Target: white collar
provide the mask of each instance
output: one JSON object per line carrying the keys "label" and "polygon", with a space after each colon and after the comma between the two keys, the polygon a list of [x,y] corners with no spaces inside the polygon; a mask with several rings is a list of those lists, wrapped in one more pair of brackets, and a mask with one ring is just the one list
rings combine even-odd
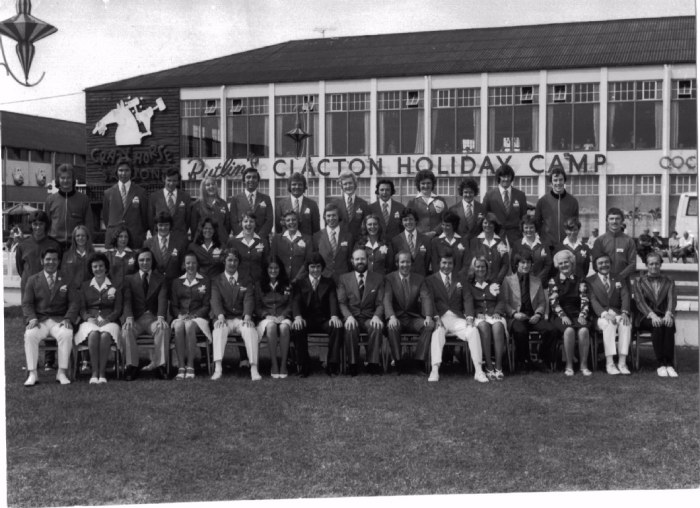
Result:
{"label": "white collar", "polygon": [[[450,246],[453,242],[454,243],[461,238],[461,236],[455,232],[453,235],[452,240],[450,243]],[[444,232],[437,238],[448,240],[446,235]]]}
{"label": "white collar", "polygon": [[160,236],[161,235],[156,235],[157,237],[158,242],[157,242],[159,245],[163,243],[163,238],[165,238],[166,245],[170,243],[169,242],[170,233],[164,237]]}
{"label": "white collar", "polygon": [[566,237],[562,243],[567,246],[571,247],[573,249],[577,249],[575,248],[583,244],[581,242],[577,237],[577,240],[575,244],[573,244],[570,242],[568,237]]}
{"label": "white collar", "polygon": [[409,232],[408,230],[404,230],[404,232],[406,239],[408,239],[408,235],[411,234],[413,235],[414,239],[417,239],[417,234],[418,234],[417,230],[412,231],[414,232]]}
{"label": "white collar", "polygon": [[[439,196],[433,192],[431,192],[431,194],[428,199],[432,200],[431,201],[437,198]],[[425,200],[425,196],[420,192],[418,192],[416,196],[416,198],[424,198]]]}
{"label": "white collar", "polygon": [[531,244],[527,241],[526,237],[523,236],[523,237],[520,244],[533,247],[542,242],[540,242],[540,238],[538,234],[536,234],[535,238],[533,243]]}
{"label": "white collar", "polygon": [[230,281],[230,278],[233,277],[237,283],[239,276],[238,271],[235,272],[235,273],[231,275],[226,272],[224,272],[226,279]]}
{"label": "white collar", "polygon": [[[315,278],[309,274],[309,279],[312,285],[313,285],[314,280]],[[317,279],[317,280],[320,284],[321,277],[320,275]]]}
{"label": "white collar", "polygon": [[370,243],[369,238],[365,244],[368,247],[372,250],[374,250],[380,246],[380,245],[378,241],[374,243],[375,244]]}
{"label": "white collar", "polygon": [[127,253],[131,253],[132,251],[133,250],[128,247],[126,247],[121,253],[115,246],[114,251],[114,255],[117,257],[124,257]]}
{"label": "white collar", "polygon": [[331,232],[335,232],[337,238],[339,235],[340,224],[334,228],[330,228],[329,226],[326,226],[326,229],[329,235],[329,237]]}
{"label": "white collar", "polygon": [[284,236],[290,240],[292,241],[296,239],[297,238],[302,237],[302,235],[298,229],[297,229],[294,236],[292,237],[289,232],[288,230],[283,233],[283,237]]}
{"label": "white collar", "polygon": [[[446,281],[446,279],[448,275],[444,273],[441,271],[438,272],[440,273],[443,283],[447,282]],[[450,273],[449,275],[452,280],[453,273]]]}
{"label": "white collar", "polygon": [[501,195],[503,195],[506,191],[511,192],[512,192],[512,183],[508,188],[504,188],[500,185],[498,185],[498,188]]}
{"label": "white collar", "polygon": [[[245,237],[245,233],[242,231],[235,237],[239,239],[244,239]],[[253,235],[253,240],[257,239],[259,240],[260,238],[257,233],[254,232]]]}
{"label": "white collar", "polygon": [[[477,237],[477,238],[482,239],[486,239],[485,233],[482,231]],[[500,240],[500,237],[496,234],[494,232],[493,238],[494,242],[496,240]]]}
{"label": "white collar", "polygon": [[356,279],[359,283],[360,274],[366,281],[368,272],[366,271],[361,274],[355,270],[354,272],[355,274]]}
{"label": "white collar", "polygon": [[109,278],[107,277],[106,276],[102,286],[98,286],[95,278],[93,277],[90,282],[89,286],[93,287],[99,291],[100,291],[105,288],[112,286],[112,284]]}
{"label": "white collar", "polygon": [[248,198],[249,199],[251,195],[255,200],[256,195],[256,191],[250,192],[246,190],[243,192],[245,192],[246,198]]}
{"label": "white collar", "polygon": [[144,274],[146,274],[150,281],[151,276],[153,272],[153,270],[152,270],[148,272],[144,272],[144,271],[139,269],[139,274],[141,279],[143,279]]}
{"label": "white collar", "polygon": [[183,285],[189,287],[196,285],[203,277],[201,274],[197,273],[194,280],[190,282],[187,278],[187,274],[186,273],[179,277],[183,281]]}
{"label": "white collar", "polygon": [[[171,191],[169,191],[165,188],[163,188],[164,195],[166,199],[166,202]],[[176,202],[177,198],[177,189],[176,189],[172,191],[173,197],[173,198]]]}
{"label": "white collar", "polygon": [[[58,280],[58,275],[59,277],[58,271],[51,276],[55,279],[53,280]],[[48,281],[49,275],[46,271],[43,271],[44,274],[47,281]]]}
{"label": "white collar", "polygon": [[604,282],[607,280],[610,282],[611,281],[611,277],[610,274],[606,275],[605,275],[598,273],[598,275],[601,281]]}
{"label": "white collar", "polygon": [[487,287],[488,285],[488,281],[478,282],[474,281],[474,286],[480,289],[483,289]]}
{"label": "white collar", "polygon": [[380,209],[383,209],[386,204],[389,210],[391,210],[392,199],[390,198],[389,200],[385,201],[384,201],[380,199],[378,200],[380,207]]}
{"label": "white collar", "polygon": [[127,194],[128,192],[131,184],[131,180],[130,180],[125,183],[123,183],[120,181],[118,182],[118,186],[121,190],[121,185],[125,185],[124,186],[126,189]]}

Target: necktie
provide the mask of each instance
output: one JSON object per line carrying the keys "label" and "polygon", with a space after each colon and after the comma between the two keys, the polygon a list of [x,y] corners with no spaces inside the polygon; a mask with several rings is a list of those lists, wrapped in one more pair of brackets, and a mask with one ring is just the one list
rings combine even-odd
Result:
{"label": "necktie", "polygon": [[166,255],[167,247],[167,238],[165,237],[161,237],[160,250],[161,248],[161,253],[164,257]]}
{"label": "necktie", "polygon": [[300,202],[299,198],[295,198],[293,199],[294,203],[294,212],[298,215],[300,215]]}
{"label": "necktie", "polygon": [[365,286],[364,281],[364,275],[365,274],[362,273],[358,274],[359,278],[358,282],[358,286],[360,297],[361,300],[363,298]]}
{"label": "necktie", "polygon": [[148,275],[145,271],[143,274],[142,282],[142,286],[144,295],[145,297],[148,293],[149,286]]}
{"label": "necktie", "polygon": [[319,283],[319,279],[315,277],[312,277],[312,287],[314,292],[316,291]]}
{"label": "necktie", "polygon": [[448,292],[450,291],[451,285],[451,278],[450,274],[446,274],[445,279],[445,285]]}
{"label": "necktie", "polygon": [[610,288],[609,278],[606,275],[604,278],[604,285],[606,292],[609,292]]}
{"label": "necktie", "polygon": [[402,277],[402,284],[404,296],[404,301],[405,299],[406,304],[408,304],[410,296],[410,293],[408,281],[408,277],[404,277],[403,279]]}
{"label": "necktie", "polygon": [[465,216],[468,225],[471,226],[473,217],[472,203],[467,203],[466,206]]}
{"label": "necktie", "polygon": [[347,208],[348,216],[351,217],[352,217],[352,209],[353,203],[352,196],[348,196],[347,199]]}
{"label": "necktie", "polygon": [[330,236],[330,241],[331,247],[332,255],[334,258],[337,252],[337,242],[336,235],[335,231],[331,231]]}
{"label": "necktie", "polygon": [[167,206],[171,216],[173,216],[175,211],[175,203],[174,199],[173,192],[169,192]]}
{"label": "necktie", "polygon": [[127,195],[126,188],[124,183],[120,183],[120,191],[123,207],[125,209],[126,209]]}
{"label": "necktie", "polygon": [[251,192],[251,194],[249,194],[248,199],[250,206],[251,209],[255,208],[254,207],[254,196]]}
{"label": "necktie", "polygon": [[510,197],[508,190],[506,189],[504,192],[504,206],[507,214],[508,213],[509,213],[511,208],[511,204]]}
{"label": "necktie", "polygon": [[233,286],[237,285],[236,284],[236,278],[234,276],[230,276],[229,279],[230,284]]}
{"label": "necktie", "polygon": [[383,212],[383,216],[385,225],[387,225],[389,221],[389,207],[387,202],[385,202],[382,204]]}
{"label": "necktie", "polygon": [[48,279],[48,284],[50,291],[53,291],[55,284],[54,276],[53,274],[49,274]]}
{"label": "necktie", "polygon": [[413,233],[409,233],[408,237],[408,241],[409,249],[411,253],[412,257],[415,257],[415,243],[413,237]]}

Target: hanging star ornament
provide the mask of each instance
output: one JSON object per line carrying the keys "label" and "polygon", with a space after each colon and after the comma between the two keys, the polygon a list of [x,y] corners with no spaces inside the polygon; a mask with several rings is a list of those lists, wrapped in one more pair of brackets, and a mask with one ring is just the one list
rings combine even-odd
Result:
{"label": "hanging star ornament", "polygon": [[17,15],[0,23],[0,34],[17,41],[16,50],[25,78],[23,83],[12,73],[6,59],[0,36],[0,48],[3,60],[0,64],[6,68],[7,73],[21,85],[29,87],[37,85],[43,78],[45,73],[33,84],[29,83],[28,76],[35,52],[34,43],[56,32],[57,28],[31,15],[31,0],[17,0]]}
{"label": "hanging star ornament", "polygon": [[288,131],[285,135],[293,140],[296,144],[296,149],[297,157],[299,157],[301,153],[302,142],[306,139],[312,136],[302,129],[298,111],[297,109],[296,118],[296,124],[295,128]]}

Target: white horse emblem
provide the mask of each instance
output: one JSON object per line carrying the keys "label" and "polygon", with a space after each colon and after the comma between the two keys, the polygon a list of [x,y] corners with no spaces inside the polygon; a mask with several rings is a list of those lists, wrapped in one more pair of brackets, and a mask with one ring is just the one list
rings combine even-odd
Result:
{"label": "white horse emblem", "polygon": [[127,98],[128,102],[120,100],[114,108],[98,121],[92,133],[104,136],[107,130],[109,124],[116,123],[117,127],[115,135],[115,143],[117,146],[126,145],[137,145],[141,144],[141,139],[152,134],[150,129],[151,125],[151,119],[155,110],[163,112],[166,108],[164,101],[160,97],[156,99],[156,106],[145,108],[141,105],[141,98],[138,97],[133,99]]}

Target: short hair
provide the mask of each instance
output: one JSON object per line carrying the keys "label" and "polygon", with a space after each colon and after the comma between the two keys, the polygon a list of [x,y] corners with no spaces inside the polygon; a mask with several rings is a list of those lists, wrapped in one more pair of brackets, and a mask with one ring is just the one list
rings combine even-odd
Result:
{"label": "short hair", "polygon": [[484,220],[485,221],[488,221],[494,224],[494,228],[496,231],[500,230],[501,226],[501,224],[496,215],[492,212],[487,212],[484,216],[482,220],[482,224]]}
{"label": "short hair", "polygon": [[162,210],[155,215],[154,222],[155,224],[168,223],[172,228],[173,220],[171,215],[168,211]]}
{"label": "short hair", "polygon": [[356,246],[358,247],[353,248],[351,254],[351,258],[354,257],[355,252],[363,252],[366,256],[366,252],[364,248],[359,246]]}
{"label": "short hair", "polygon": [[152,262],[154,259],[154,255],[151,249],[146,247],[137,250],[136,253],[136,259],[138,262],[138,258],[143,254],[148,253],[151,257]]}
{"label": "short hair", "polygon": [[65,163],[60,165],[59,165],[57,169],[56,170],[56,175],[58,176],[61,174],[70,173],[73,178],[75,178],[75,171],[73,165],[69,163]]}
{"label": "short hair", "polygon": [[407,207],[400,212],[400,217],[403,221],[403,219],[409,217],[407,216],[411,216],[415,219],[416,223],[419,219],[418,214],[414,209]]}
{"label": "short hair", "polygon": [[241,256],[239,252],[234,248],[230,247],[225,249],[224,249],[221,256],[221,259],[225,261],[229,255],[234,255],[239,262],[239,264],[241,260]]}
{"label": "short hair", "polygon": [[217,179],[212,176],[207,176],[202,179],[202,180],[200,184],[200,196],[203,200],[204,199],[206,195],[205,190],[205,185],[207,181],[214,181],[218,189],[219,184],[218,183]]}
{"label": "short hair", "polygon": [[450,210],[446,210],[442,215],[441,221],[452,225],[452,227],[455,232],[458,230],[460,222],[460,217],[456,214]]}
{"label": "short hair", "polygon": [[184,264],[184,260],[188,257],[194,257],[199,267],[199,259],[197,255],[194,251],[190,250],[187,250],[183,258],[183,266]]}
{"label": "short hair", "polygon": [[375,187],[375,194],[379,194],[379,187],[382,185],[389,185],[391,189],[391,195],[393,196],[395,193],[395,186],[392,180],[385,178],[378,180]]}
{"label": "short hair", "polygon": [[531,225],[536,227],[536,223],[534,219],[535,218],[527,214],[523,216],[523,217],[520,221],[520,230],[522,233],[524,225]]}
{"label": "short hair", "polygon": [[218,230],[218,224],[212,217],[206,217],[199,221],[194,237],[194,244],[202,245],[204,241],[203,234],[204,225],[208,224],[212,227],[214,232],[212,238],[212,245],[216,248],[221,246],[221,241],[219,237]]}
{"label": "short hair", "polygon": [[566,173],[562,167],[556,167],[550,172],[549,176],[549,180],[551,184],[554,175],[559,175],[563,177],[565,182],[567,181],[567,177]]}
{"label": "short hair", "polygon": [[329,211],[336,211],[340,219],[340,211],[339,206],[335,203],[332,202],[325,205],[323,213],[323,214],[325,218],[325,213]]}
{"label": "short hair", "polygon": [[510,180],[514,180],[515,176],[514,170],[511,166],[507,164],[503,164],[496,170],[495,177],[497,183],[501,183],[500,182],[501,177],[508,176]]}
{"label": "short hair", "polygon": [[468,178],[462,180],[459,186],[458,191],[458,196],[462,196],[465,189],[468,188],[473,191],[475,195],[479,195],[479,186],[477,181],[473,178]]}
{"label": "short hair", "polygon": [[341,171],[338,177],[338,179],[342,187],[342,182],[343,180],[352,179],[353,182],[356,188],[358,185],[358,181],[357,177],[354,172],[348,169],[344,169],[346,170]]}
{"label": "short hair", "polygon": [[303,174],[302,174],[298,172],[293,172],[288,179],[287,189],[289,193],[290,191],[291,193],[291,186],[292,182],[299,182],[303,183],[305,193],[308,187],[307,185],[307,181]]}
{"label": "short hair", "polygon": [[396,265],[397,264],[398,265],[400,257],[401,256],[403,255],[408,257],[409,261],[413,262],[411,253],[407,250],[404,249],[397,252],[394,257]]}
{"label": "short hair", "polygon": [[59,263],[60,265],[61,258],[60,253],[58,248],[53,246],[48,246],[50,247],[47,247],[41,251],[41,260],[43,261],[46,255],[51,253],[55,253],[58,257]]}
{"label": "short hair", "polygon": [[607,258],[611,263],[612,261],[612,257],[608,254],[602,251],[598,250],[593,255],[593,265],[594,271],[598,272],[597,268],[597,264],[600,259]]}
{"label": "short hair", "polygon": [[567,230],[577,229],[580,230],[581,228],[581,223],[577,218],[571,217],[565,221],[564,225],[564,229]]}
{"label": "short hair", "polygon": [[297,212],[290,208],[285,211],[283,211],[281,215],[282,219],[285,219],[287,216],[292,215],[297,218],[298,221],[299,219],[299,214],[297,214]]}
{"label": "short hair", "polygon": [[642,233],[639,237],[639,241],[642,242],[649,242],[651,241],[651,237],[650,235],[646,233]]}
{"label": "short hair", "polygon": [[533,255],[531,250],[526,248],[516,252],[513,258],[513,266],[517,267],[518,264],[522,261],[527,261],[531,263],[533,262]]}
{"label": "short hair", "polygon": [[615,215],[619,216],[623,221],[624,219],[624,214],[621,209],[620,209],[616,207],[611,207],[613,208],[609,208],[606,214],[606,218],[610,216],[611,215]]}
{"label": "short hair", "polygon": [[445,259],[452,259],[454,263],[454,255],[452,251],[453,250],[444,249],[441,253],[440,251],[439,258],[440,260]]}
{"label": "short hair", "polygon": [[45,211],[41,210],[36,210],[38,211],[32,212],[28,216],[28,220],[29,224],[30,224],[36,221],[44,222],[48,228],[50,221],[49,217]]}
{"label": "short hair", "polygon": [[165,172],[163,176],[164,180],[170,177],[177,176],[179,181],[180,179],[181,181],[181,175],[179,169],[174,167],[169,167]]}
{"label": "short hair", "polygon": [[320,264],[324,270],[326,267],[326,263],[324,257],[320,253],[316,251],[309,255],[306,260],[306,266],[307,272],[310,265]]}
{"label": "short hair", "polygon": [[116,166],[117,170],[121,165],[126,165],[132,173],[133,175],[133,164],[130,158],[125,156],[121,156],[117,161]]}
{"label": "short hair", "polygon": [[242,214],[241,221],[242,223],[242,219],[245,217],[252,219],[255,224],[257,219],[255,214],[252,209],[248,209]]}
{"label": "short hair", "polygon": [[88,261],[87,265],[90,276],[95,277],[92,268],[92,264],[96,262],[102,261],[104,264],[106,272],[109,273],[110,269],[110,265],[108,257],[102,252],[96,252],[91,255]]}
{"label": "short hair", "polygon": [[420,184],[422,181],[427,179],[431,181],[433,190],[434,190],[437,185],[437,179],[433,172],[429,170],[419,170],[415,176],[414,180],[416,189],[420,191]]}
{"label": "short hair", "polygon": [[574,266],[576,261],[576,257],[570,250],[566,249],[562,249],[555,254],[553,258],[554,266],[558,269],[560,264],[564,259],[568,259],[572,265],[572,267]]}
{"label": "short hair", "polygon": [[661,253],[656,251],[652,251],[646,255],[645,264],[649,265],[648,264],[650,258],[654,257],[658,259],[660,265],[663,264],[663,257]]}
{"label": "short hair", "polygon": [[127,247],[131,247],[130,246],[132,240],[131,235],[128,229],[125,225],[122,225],[117,227],[112,236],[109,245],[111,247],[116,248],[117,246],[119,236],[124,232],[127,232],[128,238]]}
{"label": "short hair", "polygon": [[253,173],[257,175],[258,179],[260,179],[260,175],[258,170],[252,166],[248,166],[250,167],[245,168],[241,174],[241,180],[245,180],[245,176],[249,173]]}

